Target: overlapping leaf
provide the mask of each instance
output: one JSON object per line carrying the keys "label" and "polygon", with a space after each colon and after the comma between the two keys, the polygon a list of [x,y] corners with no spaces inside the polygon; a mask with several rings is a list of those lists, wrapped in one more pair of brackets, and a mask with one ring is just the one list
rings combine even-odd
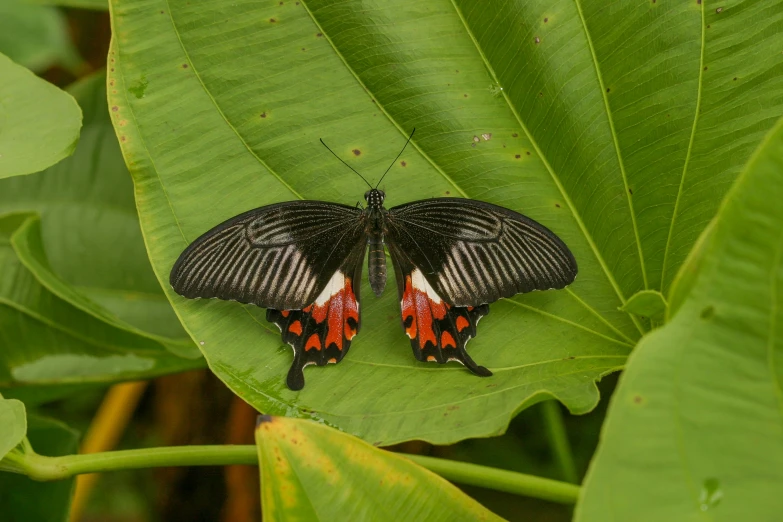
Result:
{"label": "overlapping leaf", "polygon": [[261,484],[263,519],[273,521],[324,521],[340,519],[385,521],[410,520],[449,521],[502,520],[446,481],[402,456],[377,449],[363,441],[323,425],[310,421],[264,416],[256,430]]}
{"label": "overlapping leaf", "polygon": [[711,230],[701,239],[699,248],[672,287],[682,304],[666,326],[643,340],[633,355],[613,397],[599,449],[589,471],[576,519],[581,522],[600,521],[756,521],[777,520],[783,508],[779,492],[783,482],[783,372],[780,362],[783,352],[780,333],[783,328],[783,210],[779,203],[783,195],[783,119],[751,160],[721,209]]}
{"label": "overlapping leaf", "polygon": [[400,328],[398,304],[392,288],[378,301],[364,288],[362,332],[340,366],[307,370],[305,390],[293,394],[283,384],[291,353],[258,309],[227,302],[188,302],[170,293],[177,311],[218,375],[242,396],[264,412],[317,417],[376,443],[418,438],[440,443],[500,433],[516,410],[549,393],[578,413],[589,410],[598,398],[593,382],[620,365],[649,322],[618,310],[635,292],[665,289],[747,156],[783,109],[783,30],[783,5],[772,1],[729,2],[715,7],[708,2],[540,2],[382,1],[188,2],[184,0],[112,0],[115,45],[111,55],[110,100],[116,130],[137,185],[137,202],[154,269],[164,284],[177,254],[203,231],[240,212],[269,203],[302,197],[354,204],[365,190],[356,176],[336,162],[317,142],[320,136],[372,180],[382,173],[412,127],[418,128],[411,147],[385,180],[388,205],[445,194],[478,198],[523,212],[557,232],[574,251],[581,273],[570,290],[525,295],[496,304],[469,348],[473,357],[496,373],[491,379],[477,379],[460,369],[415,363]]}

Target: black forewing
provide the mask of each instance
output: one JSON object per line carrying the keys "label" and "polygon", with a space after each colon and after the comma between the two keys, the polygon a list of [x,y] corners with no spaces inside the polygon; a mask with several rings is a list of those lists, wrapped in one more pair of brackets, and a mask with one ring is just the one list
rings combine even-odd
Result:
{"label": "black forewing", "polygon": [[217,298],[255,304],[262,307],[281,309],[299,309],[313,302],[333,275],[359,243],[364,244],[366,240],[361,210],[350,206],[318,201],[296,201],[270,205],[246,212],[215,227],[196,239],[180,256],[170,273],[170,282],[175,291],[188,298]]}
{"label": "black forewing", "polygon": [[493,302],[500,298],[534,290],[559,289],[571,283],[577,274],[577,264],[568,247],[551,231],[539,223],[514,211],[488,203],[466,199],[452,198],[438,198],[407,203],[390,209],[387,218],[386,240],[397,245],[423,272],[428,281],[448,303],[459,306],[471,306]]}

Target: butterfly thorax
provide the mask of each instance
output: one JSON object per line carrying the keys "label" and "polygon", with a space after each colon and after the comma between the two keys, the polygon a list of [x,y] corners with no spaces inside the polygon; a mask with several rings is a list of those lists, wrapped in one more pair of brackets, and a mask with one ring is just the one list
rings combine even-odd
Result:
{"label": "butterfly thorax", "polygon": [[385,287],[387,274],[386,267],[386,258],[384,248],[384,240],[385,216],[387,212],[383,205],[385,195],[383,191],[376,189],[371,189],[365,193],[365,199],[367,203],[365,210],[369,253],[368,258],[368,276],[371,287],[376,296],[381,296]]}

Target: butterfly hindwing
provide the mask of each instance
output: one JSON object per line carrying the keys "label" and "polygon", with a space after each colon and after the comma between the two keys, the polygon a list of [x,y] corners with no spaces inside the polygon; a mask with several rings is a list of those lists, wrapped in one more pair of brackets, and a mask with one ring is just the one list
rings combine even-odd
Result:
{"label": "butterfly hindwing", "polygon": [[435,198],[396,206],[389,210],[387,217],[386,241],[405,253],[414,265],[423,271],[433,288],[451,305],[474,306],[493,302],[502,297],[510,297],[518,293],[539,290],[563,288],[574,280],[577,272],[576,260],[561,239],[541,224],[511,210],[481,201],[455,198]]}
{"label": "butterfly hindwing", "polygon": [[217,298],[279,309],[300,309],[311,303],[320,295],[335,273],[359,243],[366,241],[361,209],[339,204],[314,201],[296,201],[271,205],[250,211],[235,217],[213,228],[194,241],[180,256],[170,273],[170,283],[179,294],[191,298]]}
{"label": "butterfly hindwing", "polygon": [[493,375],[487,368],[477,365],[466,352],[467,342],[476,335],[476,326],[481,317],[489,312],[488,305],[464,307],[451,305],[445,301],[429,283],[419,268],[412,264],[405,254],[392,244],[390,248],[395,267],[402,318],[403,329],[410,340],[414,355],[418,361],[436,362],[442,364],[451,361],[460,362],[476,375],[487,376]]}
{"label": "butterfly hindwing", "polygon": [[294,352],[294,359],[288,373],[287,386],[294,391],[301,390],[305,385],[303,368],[312,364],[323,366],[327,364],[340,362],[347,353],[352,340],[360,329],[359,293],[363,255],[366,248],[364,242],[356,245],[354,251],[334,273],[325,287],[314,301],[302,309],[280,310],[271,308],[267,309],[267,320],[277,325],[281,332],[282,339],[292,347]]}

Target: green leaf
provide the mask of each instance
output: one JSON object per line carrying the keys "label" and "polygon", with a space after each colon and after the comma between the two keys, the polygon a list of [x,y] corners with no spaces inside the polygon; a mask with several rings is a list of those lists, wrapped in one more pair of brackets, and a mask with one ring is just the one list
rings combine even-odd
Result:
{"label": "green leaf", "polygon": [[321,521],[342,519],[384,521],[410,520],[451,521],[502,520],[445,480],[402,456],[378,449],[361,440],[328,427],[311,421],[262,416],[256,432],[261,478],[261,501],[264,521]]}
{"label": "green leaf", "polygon": [[[22,475],[7,473],[0,473],[0,503],[3,507],[3,520],[31,522],[67,522],[75,478],[50,482],[37,482]],[[51,419],[30,415],[29,419],[28,438],[37,453],[53,457],[74,454],[78,451],[79,433],[60,422]]]}
{"label": "green leaf", "polygon": [[635,293],[621,308],[621,310],[638,316],[655,319],[659,319],[663,317],[666,311],[667,305],[666,300],[660,292],[651,290],[646,290]]}
{"label": "green leaf", "polygon": [[27,429],[27,423],[24,404],[16,399],[4,399],[0,394],[0,436],[0,461],[24,439]]}
{"label": "green leaf", "polygon": [[14,63],[4,55],[0,53],[0,178],[32,173],[48,167],[71,154],[77,144],[81,122],[81,110],[73,98],[53,85],[37,77],[30,71]]}
{"label": "green leaf", "polygon": [[576,518],[578,522],[606,521],[776,520],[783,509],[783,499],[779,494],[783,479],[783,342],[780,337],[783,326],[783,210],[783,120],[779,122],[749,162],[722,207],[711,230],[704,234],[699,254],[691,259],[696,268],[684,267],[690,274],[689,290],[677,312],[666,326],[645,338],[636,349],[612,399],[599,447],[588,474]]}
{"label": "green leaf", "polygon": [[83,63],[71,41],[65,16],[57,8],[31,4],[24,0],[4,0],[0,5],[0,52],[18,64],[37,72],[42,72],[54,65],[61,65],[65,68],[75,72]]}
{"label": "green leaf", "polygon": [[[697,2],[600,2],[492,3],[402,0],[375,2],[310,0],[222,5],[219,12],[182,0],[112,0],[114,45],[110,59],[110,106],[124,154],[136,182],[140,218],[154,268],[184,324],[218,376],[247,401],[266,413],[316,417],[368,440],[385,444],[413,438],[442,443],[503,432],[514,413],[544,397],[555,396],[577,414],[590,410],[598,400],[594,380],[622,366],[630,349],[650,325],[617,309],[641,290],[664,290],[755,145],[783,111],[783,23],[783,5],[772,0],[725,7],[720,13]],[[462,369],[415,362],[400,327],[399,306],[393,287],[379,300],[363,287],[362,329],[345,360],[336,367],[307,369],[305,390],[294,394],[283,385],[291,354],[260,309],[233,303],[182,300],[168,288],[168,274],[179,253],[202,232],[247,209],[299,197],[355,204],[365,190],[360,180],[322,149],[320,137],[370,179],[378,179],[413,127],[418,128],[412,144],[385,180],[388,205],[443,195],[474,197],[521,211],[552,229],[572,248],[581,270],[576,282],[566,291],[533,293],[495,304],[470,346],[471,356],[496,374],[480,380]]]}

